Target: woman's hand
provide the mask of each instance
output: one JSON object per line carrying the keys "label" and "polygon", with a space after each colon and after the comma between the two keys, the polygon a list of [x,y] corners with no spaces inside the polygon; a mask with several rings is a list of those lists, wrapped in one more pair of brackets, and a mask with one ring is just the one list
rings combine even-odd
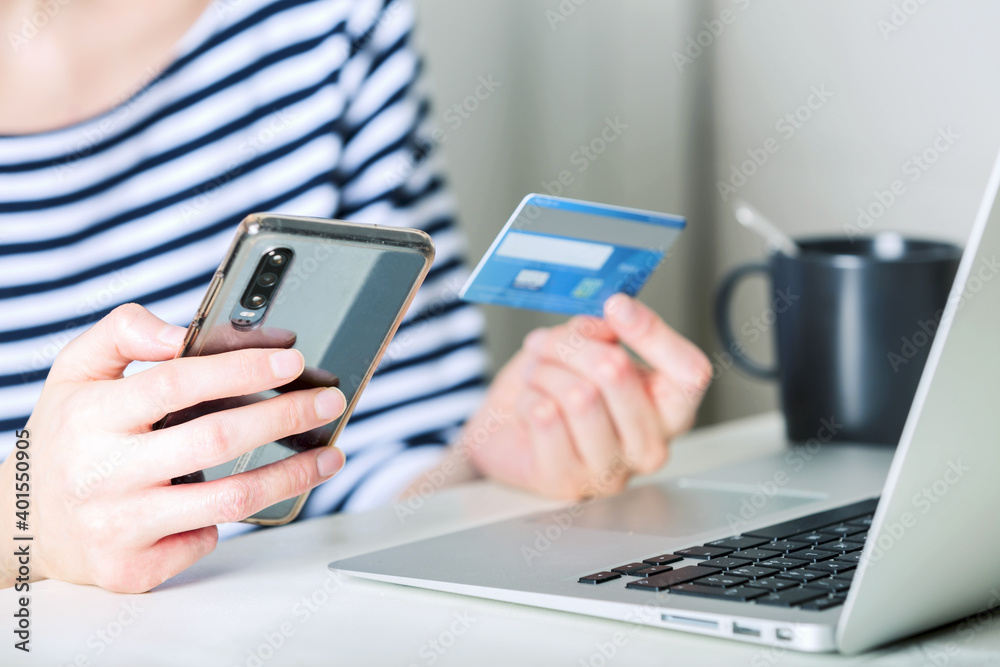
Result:
{"label": "woman's hand", "polygon": [[[492,385],[483,407],[467,424],[455,454],[469,459],[481,472],[505,482],[551,496],[574,499],[612,494],[622,489],[632,474],[653,472],[667,460],[669,440],[692,426],[700,401],[713,375],[710,362],[701,350],[667,326],[653,311],[626,295],[615,295],[605,304],[605,319],[578,316],[563,326],[531,332],[517,355],[504,367]],[[625,343],[650,366],[641,368],[620,344]]]}
{"label": "woman's hand", "polygon": [[[168,413],[208,400],[249,394],[285,385],[303,372],[304,360],[300,352],[289,349],[245,349],[201,357],[176,358],[186,329],[166,324],[135,303],[119,307],[66,346],[55,361],[27,427],[30,444],[32,579],[51,578],[98,586],[118,592],[143,592],[175,575],[214,549],[218,538],[217,523],[239,521],[276,502],[299,495],[337,473],[345,461],[342,452],[330,446],[307,451],[268,466],[210,482],[171,486],[170,479],[226,462],[258,446],[329,423],[342,414],[346,403],[339,389],[323,388],[290,392],[259,402],[205,416],[155,432],[150,427]],[[0,504],[12,503],[15,462],[11,456],[0,469]],[[7,548],[0,556],[1,585],[12,586],[16,564]],[[133,360],[165,362],[123,379],[123,370]],[[2,516],[13,516],[14,507],[5,505]]]}

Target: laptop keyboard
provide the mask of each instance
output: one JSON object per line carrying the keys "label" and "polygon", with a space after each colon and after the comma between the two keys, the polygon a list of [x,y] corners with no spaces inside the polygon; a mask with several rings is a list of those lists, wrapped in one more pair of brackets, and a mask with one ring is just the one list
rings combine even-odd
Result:
{"label": "laptop keyboard", "polygon": [[[624,577],[629,578],[626,588],[642,591],[651,591],[819,611],[843,604],[852,581],[877,503],[877,498],[825,511],[669,553],[657,555],[582,577],[578,582],[597,585]],[[678,565],[689,560],[699,561],[692,565]]]}

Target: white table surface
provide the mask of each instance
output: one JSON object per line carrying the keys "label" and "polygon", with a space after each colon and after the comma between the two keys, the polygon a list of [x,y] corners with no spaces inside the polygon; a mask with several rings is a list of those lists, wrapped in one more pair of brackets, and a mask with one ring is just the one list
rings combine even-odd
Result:
{"label": "white table surface", "polygon": [[[32,652],[27,655],[13,648],[14,591],[0,591],[0,665],[208,665],[256,667],[287,665],[589,665],[595,667],[618,665],[749,665],[753,667],[828,665],[1000,665],[1000,612],[985,620],[974,632],[957,624],[864,656],[810,655],[571,614],[362,580],[330,573],[325,566],[331,560],[560,505],[489,482],[476,482],[440,492],[403,522],[391,506],[361,514],[337,515],[253,533],[221,543],[211,555],[149,594],[125,595],[51,580],[32,585]],[[781,418],[770,414],[695,431],[674,443],[671,460],[659,476],[687,474],[783,448]]]}

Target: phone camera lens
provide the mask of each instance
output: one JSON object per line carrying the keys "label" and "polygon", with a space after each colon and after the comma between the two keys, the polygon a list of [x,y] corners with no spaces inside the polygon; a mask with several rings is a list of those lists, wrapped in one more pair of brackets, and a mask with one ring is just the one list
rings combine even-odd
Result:
{"label": "phone camera lens", "polygon": [[266,302],[266,297],[262,295],[258,294],[253,294],[248,300],[248,306],[255,309],[262,307]]}
{"label": "phone camera lens", "polygon": [[261,274],[258,278],[258,283],[263,286],[268,287],[274,285],[277,280],[277,276],[273,273],[267,272]]}
{"label": "phone camera lens", "polygon": [[271,255],[269,259],[269,263],[274,266],[281,266],[285,264],[286,258],[284,254],[276,253]]}

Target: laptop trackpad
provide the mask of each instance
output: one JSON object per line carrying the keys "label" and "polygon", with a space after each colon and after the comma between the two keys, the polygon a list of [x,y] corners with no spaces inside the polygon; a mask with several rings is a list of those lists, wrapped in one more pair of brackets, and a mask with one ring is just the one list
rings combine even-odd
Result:
{"label": "laptop trackpad", "polygon": [[765,488],[710,480],[686,478],[672,483],[652,484],[636,487],[618,496],[589,504],[574,522],[574,526],[608,531],[629,532],[659,536],[682,537],[724,527],[739,533],[740,527],[769,515],[823,500],[828,496],[823,493],[813,493],[795,489]]}

